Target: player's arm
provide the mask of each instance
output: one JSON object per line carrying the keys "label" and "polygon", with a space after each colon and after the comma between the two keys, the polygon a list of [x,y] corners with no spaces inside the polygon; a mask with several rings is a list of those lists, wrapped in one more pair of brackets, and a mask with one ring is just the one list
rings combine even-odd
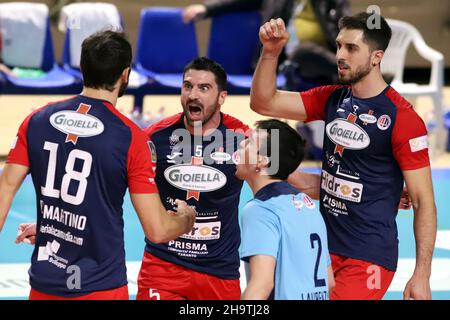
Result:
{"label": "player's arm", "polygon": [[288,183],[289,183],[303,193],[307,194],[310,197],[315,200],[319,200],[320,198],[321,175],[319,174],[307,173],[300,170],[295,170],[288,178]]}
{"label": "player's arm", "polygon": [[244,300],[265,300],[268,298],[274,287],[274,275],[276,263],[276,259],[272,256],[264,255],[257,255],[250,257],[249,261],[250,273],[250,280],[249,280],[246,288],[243,293],[242,298]]}
{"label": "player's arm", "polygon": [[277,64],[279,56],[288,40],[288,33],[286,30],[285,25],[282,19],[279,18],[275,20],[273,19],[261,26],[259,33],[259,37],[263,47],[262,52],[253,76],[250,99],[250,106],[253,111],[266,116],[299,120],[304,121],[306,118],[306,111],[299,93],[280,90],[277,90],[276,83]]}
{"label": "player's arm", "polygon": [[12,202],[15,195],[22,183],[27,174],[28,174],[29,168],[25,166],[16,164],[6,164],[0,177],[0,232],[2,229],[5,221]]}
{"label": "player's arm", "polygon": [[136,194],[130,193],[132,203],[138,215],[145,234],[148,239],[154,243],[163,243],[172,240],[185,233],[189,232],[192,228],[195,222],[196,212],[193,207],[188,206],[186,202],[180,200],[176,200],[177,208],[177,212],[167,211],[162,204],[158,193],[148,194]]}
{"label": "player's arm", "polygon": [[403,174],[414,211],[414,230],[416,246],[416,263],[414,272],[412,277],[407,284],[404,293],[404,299],[431,299],[431,292],[429,280],[431,273],[431,266],[432,258],[436,237],[437,223],[436,212],[430,166],[413,170],[404,170]]}
{"label": "player's arm", "polygon": [[327,269],[328,277],[329,295],[334,289],[336,284],[335,281],[334,275],[331,264]]}

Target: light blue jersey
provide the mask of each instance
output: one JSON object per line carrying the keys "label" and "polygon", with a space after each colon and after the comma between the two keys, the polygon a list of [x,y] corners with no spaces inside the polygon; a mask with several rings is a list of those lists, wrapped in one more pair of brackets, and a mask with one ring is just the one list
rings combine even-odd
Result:
{"label": "light blue jersey", "polygon": [[301,193],[286,182],[276,182],[266,186],[257,192],[254,199],[247,203],[243,210],[241,223],[242,237],[240,252],[240,258],[248,263],[250,256],[261,255],[273,256],[276,260],[274,295],[275,300],[322,300],[329,299],[328,290],[328,277],[327,268],[331,263],[328,250],[326,227],[317,205],[306,195]]}

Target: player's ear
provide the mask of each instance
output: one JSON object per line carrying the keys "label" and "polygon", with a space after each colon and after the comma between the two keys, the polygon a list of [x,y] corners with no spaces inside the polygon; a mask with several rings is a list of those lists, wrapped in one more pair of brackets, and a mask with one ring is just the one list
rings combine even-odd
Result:
{"label": "player's ear", "polygon": [[268,156],[266,156],[258,155],[258,160],[257,167],[262,170],[263,169],[265,169],[269,167],[270,160]]}
{"label": "player's ear", "polygon": [[128,67],[124,69],[122,73],[121,77],[123,81],[124,82],[128,82],[129,77],[131,72],[131,68],[129,67]]}
{"label": "player's ear", "polygon": [[226,98],[228,93],[226,90],[223,90],[219,92],[219,97],[218,102],[220,106],[224,104]]}

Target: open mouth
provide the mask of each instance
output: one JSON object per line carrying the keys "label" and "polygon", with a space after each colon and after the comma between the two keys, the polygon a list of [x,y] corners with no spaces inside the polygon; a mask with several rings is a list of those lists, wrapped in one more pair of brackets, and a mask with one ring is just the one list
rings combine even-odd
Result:
{"label": "open mouth", "polygon": [[340,71],[344,71],[349,69],[349,67],[345,65],[338,65],[338,70]]}
{"label": "open mouth", "polygon": [[191,116],[192,117],[197,118],[201,117],[202,113],[202,107],[198,105],[192,104],[190,105],[188,105],[188,109]]}

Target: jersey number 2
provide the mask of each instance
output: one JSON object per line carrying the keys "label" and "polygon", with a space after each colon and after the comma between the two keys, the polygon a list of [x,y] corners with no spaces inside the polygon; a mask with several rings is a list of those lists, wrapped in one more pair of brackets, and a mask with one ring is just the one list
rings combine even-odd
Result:
{"label": "jersey number 2", "polygon": [[[49,161],[45,186],[41,187],[41,194],[45,196],[56,198],[61,197],[62,200],[70,204],[77,205],[81,204],[84,200],[87,187],[87,178],[90,173],[92,165],[92,155],[88,152],[77,149],[72,150],[69,154],[65,167],[65,174],[63,177],[61,184],[61,190],[54,189],[56,169],[58,144],[46,141],[44,145],[44,150],[49,150]],[[75,195],[69,194],[69,186],[72,180],[79,181],[78,189]],[[82,160],[83,162],[81,173],[80,171],[75,171],[75,162],[77,159]]]}
{"label": "jersey number 2", "polygon": [[321,240],[318,234],[314,233],[310,235],[311,248],[314,249],[314,242],[317,242],[318,246],[317,258],[316,259],[314,274],[314,279],[315,287],[322,287],[326,285],[325,279],[318,279],[318,270],[322,251],[322,247]]}

